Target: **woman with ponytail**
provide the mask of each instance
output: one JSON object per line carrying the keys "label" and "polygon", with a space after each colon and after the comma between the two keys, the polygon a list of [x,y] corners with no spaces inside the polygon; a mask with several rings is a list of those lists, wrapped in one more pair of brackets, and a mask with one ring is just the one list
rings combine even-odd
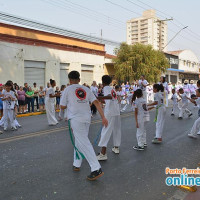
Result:
{"label": "woman with ponytail", "polygon": [[49,125],[53,126],[54,125],[58,124],[58,122],[55,116],[55,98],[56,96],[54,88],[56,85],[56,84],[55,80],[50,79],[50,83],[51,87],[46,91],[45,103],[46,107],[46,112],[47,118]]}

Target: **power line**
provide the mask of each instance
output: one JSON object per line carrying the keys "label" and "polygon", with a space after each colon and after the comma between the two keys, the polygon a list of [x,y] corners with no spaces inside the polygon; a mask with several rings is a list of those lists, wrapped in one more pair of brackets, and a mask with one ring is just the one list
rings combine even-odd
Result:
{"label": "power line", "polygon": [[[142,3],[142,4],[147,6],[152,9],[154,9],[158,12],[165,15],[166,16],[170,16],[170,17],[172,16],[160,10],[154,8],[148,4],[143,2],[144,1],[138,0],[137,1],[141,3]],[[186,25],[184,24],[179,20],[175,18],[172,18],[180,24],[174,23],[176,22],[171,21],[171,23],[175,25],[176,27],[181,28],[185,27]],[[184,31],[191,35],[196,37],[197,39],[198,37],[198,41],[200,39],[200,35],[196,33],[189,28],[186,30]]]}
{"label": "power line", "polygon": [[70,2],[70,3],[78,6],[82,8],[92,12],[96,14],[97,13],[98,13],[106,18],[110,20],[111,18],[114,22],[115,21],[119,23],[124,24],[124,22],[117,19],[113,18],[98,11],[90,9],[79,4],[72,2],[68,0],[63,0],[69,2]]}
{"label": "power line", "polygon": [[[45,0],[40,0],[49,4],[62,8],[66,11],[67,8],[68,10],[68,11],[76,14],[81,15],[90,19],[91,20],[101,22],[110,26],[110,25],[116,28],[121,29],[122,29],[122,24],[124,24],[125,23],[113,21],[113,19],[108,16],[102,16],[104,17],[100,16],[100,18],[93,10],[93,13],[88,13],[88,12],[85,7],[80,6],[69,1],[65,2],[67,1],[64,2],[60,0],[49,0],[51,1]],[[72,9],[69,9],[70,8]]]}
{"label": "power line", "polygon": [[140,15],[140,14],[127,8],[122,6],[122,5],[115,3],[109,0],[104,0],[107,2],[121,8],[127,11],[135,14]]}

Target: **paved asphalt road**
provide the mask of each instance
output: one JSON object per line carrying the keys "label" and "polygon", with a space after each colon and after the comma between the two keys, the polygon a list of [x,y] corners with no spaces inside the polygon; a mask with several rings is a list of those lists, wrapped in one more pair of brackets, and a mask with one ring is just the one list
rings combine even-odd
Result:
{"label": "paved asphalt road", "polygon": [[[181,121],[174,117],[170,116],[170,108],[167,112],[165,131],[163,138],[163,144],[159,145],[150,144],[155,132],[155,124],[153,121],[155,115],[155,111],[151,111],[151,121],[147,126],[147,138],[148,146],[146,151],[140,152],[136,151],[132,148],[136,143],[135,130],[135,123],[132,111],[121,115],[122,122],[122,144],[120,150],[120,154],[116,155],[111,152],[112,144],[112,139],[108,146],[108,160],[102,163],[102,168],[105,173],[103,177],[94,182],[87,181],[86,177],[90,172],[88,164],[84,161],[80,172],[72,172],[73,149],[68,132],[66,129],[67,124],[63,122],[56,127],[49,127],[47,124],[46,115],[35,116],[23,118],[18,118],[23,127],[17,131],[13,132],[7,132],[0,136],[0,200],[99,200],[164,200],[173,197],[178,190],[176,187],[167,187],[165,184],[166,175],[164,173],[165,167],[178,168],[186,167],[191,168],[196,168],[197,164],[200,160],[200,151],[199,149],[200,139],[194,140],[187,137],[187,134],[197,117],[197,111],[193,110],[195,114],[190,119],[186,118]],[[97,116],[93,120],[90,130],[90,139],[93,142],[101,126]],[[99,153],[99,148],[95,145],[95,151]]]}

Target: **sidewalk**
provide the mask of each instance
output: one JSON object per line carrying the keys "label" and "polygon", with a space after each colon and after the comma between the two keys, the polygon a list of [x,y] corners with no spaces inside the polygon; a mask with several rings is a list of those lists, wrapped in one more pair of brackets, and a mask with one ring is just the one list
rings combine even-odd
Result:
{"label": "sidewalk", "polygon": [[[31,113],[19,114],[18,113],[17,118],[27,117],[30,116],[34,116],[39,115],[46,114],[46,111],[42,111],[44,112],[35,112]],[[56,110],[56,112],[59,112],[61,110]],[[1,120],[1,116],[0,118]]]}

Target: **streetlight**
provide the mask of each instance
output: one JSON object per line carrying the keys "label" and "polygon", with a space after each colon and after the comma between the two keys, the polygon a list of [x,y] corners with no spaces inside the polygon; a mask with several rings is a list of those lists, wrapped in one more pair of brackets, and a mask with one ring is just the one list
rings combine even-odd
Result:
{"label": "streetlight", "polygon": [[187,26],[185,27],[184,27],[176,33],[172,39],[167,43],[163,49],[163,51],[166,47],[167,45],[168,47],[169,43],[171,43],[180,32],[185,29],[189,27]]}

